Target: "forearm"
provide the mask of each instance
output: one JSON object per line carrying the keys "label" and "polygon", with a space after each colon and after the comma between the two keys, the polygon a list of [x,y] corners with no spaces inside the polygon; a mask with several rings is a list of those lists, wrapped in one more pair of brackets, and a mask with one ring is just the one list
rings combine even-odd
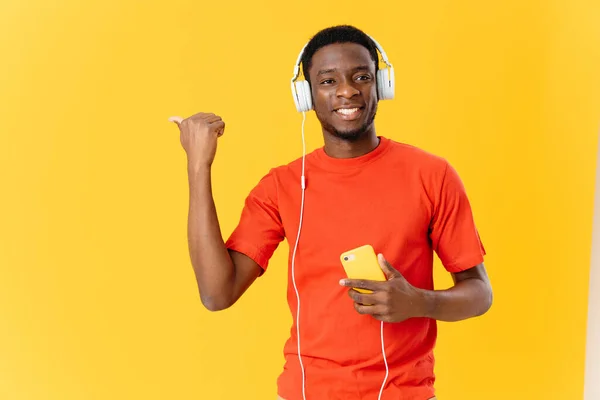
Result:
{"label": "forearm", "polygon": [[463,320],[481,315],[488,311],[492,303],[492,292],[490,284],[484,280],[475,278],[458,281],[453,287],[445,290],[421,290],[422,308],[422,317],[431,318],[437,320],[451,322]]}
{"label": "forearm", "polygon": [[231,302],[235,276],[235,267],[224,243],[213,198],[210,167],[204,167],[188,166],[188,171],[190,194],[189,192],[188,242],[190,255],[202,302],[209,310],[217,310],[229,307]]}

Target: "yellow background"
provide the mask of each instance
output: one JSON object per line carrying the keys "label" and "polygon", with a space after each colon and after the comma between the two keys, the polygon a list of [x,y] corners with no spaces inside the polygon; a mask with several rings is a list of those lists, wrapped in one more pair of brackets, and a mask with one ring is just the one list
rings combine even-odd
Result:
{"label": "yellow background", "polygon": [[[353,23],[374,36],[384,46],[396,69],[397,95],[394,101],[381,103],[377,120],[378,133],[443,155],[457,168],[467,187],[489,256],[486,261],[495,291],[495,305],[485,317],[454,324],[441,324],[437,353],[438,395],[441,400],[502,399],[581,399],[583,391],[585,329],[594,175],[600,104],[600,4],[596,1],[348,1],[333,3],[313,0],[296,3],[273,1],[28,1],[4,0],[0,10],[0,400],[159,399],[272,399],[283,360],[281,350],[291,322],[285,302],[286,244],[279,247],[268,273],[230,310],[212,314],[201,307],[186,249],[187,180],[184,154],[169,116],[209,111],[221,114],[228,124],[214,166],[215,197],[225,236],[235,227],[246,193],[269,168],[292,160],[301,154],[300,121],[288,89],[296,54],[314,32],[337,23]],[[318,124],[311,113],[306,127],[309,151],[323,144]],[[435,272],[439,288],[451,281],[438,265]]]}

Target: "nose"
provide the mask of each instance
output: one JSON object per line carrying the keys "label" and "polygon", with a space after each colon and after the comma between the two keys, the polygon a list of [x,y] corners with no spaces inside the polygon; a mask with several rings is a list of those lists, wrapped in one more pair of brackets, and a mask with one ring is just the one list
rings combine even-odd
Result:
{"label": "nose", "polygon": [[361,93],[360,92],[355,86],[353,86],[353,81],[343,80],[338,85],[336,93],[337,97],[350,98]]}

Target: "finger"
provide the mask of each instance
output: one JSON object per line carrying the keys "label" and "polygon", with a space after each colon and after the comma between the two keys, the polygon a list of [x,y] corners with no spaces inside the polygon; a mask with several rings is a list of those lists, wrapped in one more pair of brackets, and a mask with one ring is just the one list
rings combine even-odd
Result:
{"label": "finger", "polygon": [[354,302],[354,307],[356,311],[360,314],[367,315],[385,315],[384,311],[381,306],[377,305],[363,305],[355,303]]}
{"label": "finger", "polygon": [[372,316],[372,317],[378,320],[385,322],[393,322],[392,318],[389,314],[383,313],[375,313],[370,315]]}
{"label": "finger", "polygon": [[213,114],[213,115],[204,119],[208,124],[214,123],[215,122],[223,120],[220,118],[222,117]]}
{"label": "finger", "polygon": [[384,273],[388,279],[397,278],[402,276],[400,272],[394,268],[392,266],[385,258],[382,254],[378,254],[378,262]]}
{"label": "finger", "polygon": [[178,125],[185,119],[179,116],[173,116],[168,119],[170,121],[168,122],[173,122],[177,124]]}
{"label": "finger", "polygon": [[215,132],[216,132],[218,137],[222,136],[224,132],[225,126],[225,122],[221,120],[215,122],[210,124],[211,128],[213,128]]}
{"label": "finger", "polygon": [[351,288],[348,292],[349,296],[351,297],[354,302],[363,305],[373,305],[377,303],[377,299],[375,295],[373,294],[361,293]]}
{"label": "finger", "polygon": [[377,291],[382,289],[384,282],[356,279],[343,279],[338,283],[342,286],[353,288],[366,289],[366,290]]}
{"label": "finger", "polygon": [[202,119],[206,120],[216,116],[214,113],[199,113],[194,116],[196,116]]}

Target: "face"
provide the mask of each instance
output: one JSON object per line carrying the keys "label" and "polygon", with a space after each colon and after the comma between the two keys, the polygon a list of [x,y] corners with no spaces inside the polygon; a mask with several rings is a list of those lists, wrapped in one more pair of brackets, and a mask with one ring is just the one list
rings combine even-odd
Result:
{"label": "face", "polygon": [[377,92],[375,63],[366,48],[358,44],[352,43],[336,43],[321,48],[313,55],[312,62],[309,72],[315,112],[323,128],[324,132],[347,141],[355,141],[367,135],[373,128],[373,124],[377,108]]}

